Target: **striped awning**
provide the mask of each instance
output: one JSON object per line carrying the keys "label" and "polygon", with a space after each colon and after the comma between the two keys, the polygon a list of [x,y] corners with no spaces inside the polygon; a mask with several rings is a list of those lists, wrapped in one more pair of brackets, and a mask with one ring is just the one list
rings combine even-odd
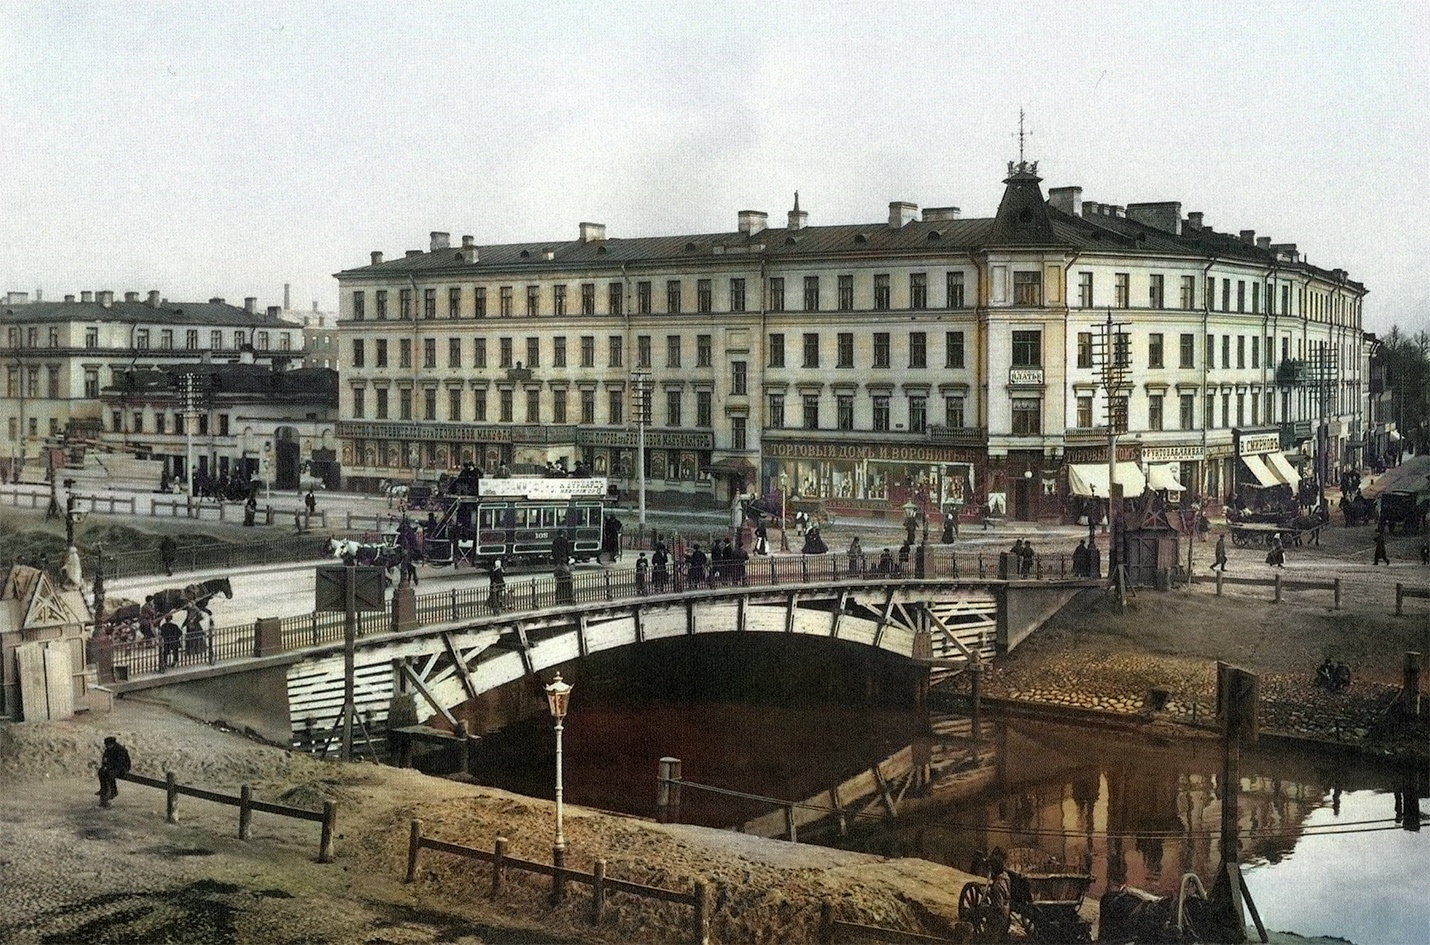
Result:
{"label": "striped awning", "polygon": [[1294,489],[1298,488],[1301,478],[1297,471],[1282,453],[1267,454],[1265,458],[1270,469],[1283,483]]}
{"label": "striped awning", "polygon": [[[1109,498],[1110,490],[1108,463],[1094,464],[1074,464],[1069,466],[1069,489],[1074,496]],[[1116,466],[1116,482],[1122,486],[1124,497],[1141,496],[1146,490],[1147,482],[1137,464],[1133,462],[1118,462]]]}
{"label": "striped awning", "polygon": [[1256,479],[1258,484],[1263,487],[1270,487],[1283,484],[1268,468],[1261,455],[1253,454],[1244,454],[1241,458],[1243,463]]}
{"label": "striped awning", "polygon": [[1146,481],[1149,489],[1156,491],[1184,492],[1185,488],[1180,482],[1178,478],[1180,471],[1178,463],[1149,464]]}

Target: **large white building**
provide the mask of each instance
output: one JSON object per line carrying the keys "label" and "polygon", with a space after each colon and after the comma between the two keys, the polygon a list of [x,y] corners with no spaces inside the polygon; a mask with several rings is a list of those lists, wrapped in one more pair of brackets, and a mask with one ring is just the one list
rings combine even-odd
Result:
{"label": "large white building", "polygon": [[1215,231],[1175,202],[1107,205],[1082,200],[1080,187],[1055,188],[1045,199],[1035,164],[1010,164],[999,209],[993,218],[964,219],[957,208],[890,203],[887,218],[870,223],[810,227],[797,199],[784,227],[770,229],[763,212],[742,211],[732,232],[620,239],[584,222],[575,239],[487,246],[434,231],[428,249],[340,272],[342,467],[358,483],[452,469],[469,460],[487,467],[565,459],[618,478],[634,475],[640,386],[649,385],[646,470],[650,489],[728,497],[732,491],[788,489],[846,512],[885,513],[911,499],[992,500],[1020,520],[1067,514],[1070,470],[1108,462],[1107,405],[1100,339],[1109,320],[1115,325],[1108,349],[1124,371],[1113,415],[1126,414],[1120,459],[1167,468],[1186,486],[1219,498],[1243,482],[1270,484],[1295,476],[1293,461],[1309,457],[1324,476],[1359,460],[1366,372],[1361,326],[1363,287],[1339,271],[1309,265],[1293,245]]}

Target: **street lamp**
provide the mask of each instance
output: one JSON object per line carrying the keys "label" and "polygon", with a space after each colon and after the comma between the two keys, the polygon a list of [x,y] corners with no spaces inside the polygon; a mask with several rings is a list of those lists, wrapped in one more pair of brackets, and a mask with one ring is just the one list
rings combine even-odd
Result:
{"label": "street lamp", "polygon": [[561,873],[564,867],[565,840],[564,833],[562,745],[563,721],[567,711],[572,686],[564,682],[558,672],[551,683],[545,687],[550,712],[555,722],[556,747],[555,751],[556,767],[555,790],[556,814],[556,834],[553,850],[553,865],[557,873],[553,896],[560,901],[564,889]]}
{"label": "street lamp", "polygon": [[790,551],[787,535],[786,505],[789,481],[788,473],[781,472],[778,477],[781,495],[781,550],[785,552]]}

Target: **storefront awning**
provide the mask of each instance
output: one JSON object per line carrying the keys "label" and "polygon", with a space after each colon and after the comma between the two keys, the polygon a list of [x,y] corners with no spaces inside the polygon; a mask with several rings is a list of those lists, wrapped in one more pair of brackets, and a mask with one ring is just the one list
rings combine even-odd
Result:
{"label": "storefront awning", "polygon": [[1400,441],[1402,438],[1398,431],[1392,430],[1388,432],[1387,437],[1389,441],[1394,442]]}
{"label": "storefront awning", "polygon": [[1178,481],[1179,469],[1179,463],[1165,463],[1163,464],[1153,464],[1148,466],[1147,483],[1149,488],[1155,491],[1183,492],[1186,488]]}
{"label": "storefront awning", "polygon": [[1275,475],[1294,490],[1298,488],[1301,477],[1297,471],[1282,453],[1272,453],[1265,456],[1270,469]]}
{"label": "storefront awning", "polygon": [[1269,487],[1281,485],[1281,481],[1269,470],[1261,455],[1251,454],[1246,454],[1241,457],[1242,462],[1251,472],[1261,487]]}
{"label": "storefront awning", "polygon": [[[1074,464],[1069,466],[1069,489],[1074,496],[1108,498],[1110,494],[1109,472],[1107,463],[1094,464]],[[1116,466],[1116,481],[1122,486],[1124,497],[1141,496],[1146,489],[1146,481],[1137,464],[1132,462],[1118,462]]]}
{"label": "storefront awning", "polygon": [[726,457],[702,467],[702,471],[717,475],[731,475],[744,478],[748,481],[754,477],[754,466],[743,458],[735,457]]}

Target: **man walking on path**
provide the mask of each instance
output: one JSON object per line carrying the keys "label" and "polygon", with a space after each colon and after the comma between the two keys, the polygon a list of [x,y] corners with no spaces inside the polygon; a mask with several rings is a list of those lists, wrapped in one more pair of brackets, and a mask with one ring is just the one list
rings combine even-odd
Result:
{"label": "man walking on path", "polygon": [[104,746],[98,772],[100,789],[97,793],[101,800],[101,806],[108,806],[108,801],[117,796],[117,777],[130,772],[131,760],[127,750],[113,735],[104,738]]}
{"label": "man walking on path", "polygon": [[1383,528],[1378,528],[1375,534],[1374,541],[1374,551],[1373,566],[1377,565],[1383,561],[1388,566],[1390,565],[1385,542],[1385,533]]}
{"label": "man walking on path", "polygon": [[1227,559],[1227,555],[1225,543],[1225,535],[1223,532],[1218,538],[1214,552],[1214,562],[1211,569],[1222,572],[1226,571]]}
{"label": "man walking on path", "polygon": [[161,540],[159,549],[161,560],[167,576],[172,576],[177,551],[175,539],[169,535],[165,535]]}
{"label": "man walking on path", "polygon": [[159,632],[161,644],[161,656],[160,664],[161,671],[171,665],[177,666],[180,658],[180,646],[183,632],[170,614],[165,616],[159,628]]}

